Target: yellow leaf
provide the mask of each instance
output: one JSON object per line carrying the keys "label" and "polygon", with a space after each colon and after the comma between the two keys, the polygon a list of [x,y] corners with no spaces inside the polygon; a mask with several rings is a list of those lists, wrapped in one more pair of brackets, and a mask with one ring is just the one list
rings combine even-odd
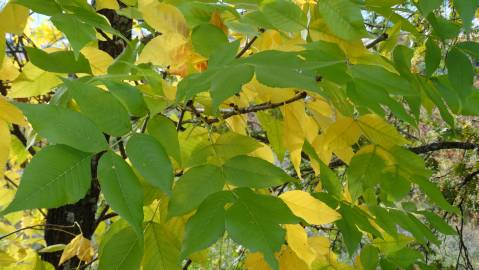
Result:
{"label": "yellow leaf", "polygon": [[[333,152],[346,163],[350,163],[349,162],[354,154],[351,148],[351,145],[357,142],[361,134],[361,131],[358,126],[355,120],[351,118],[347,117],[338,120],[334,123],[325,131],[322,143],[328,149]],[[318,146],[317,142],[312,146]],[[325,162],[325,163],[329,163],[329,160]]]}
{"label": "yellow leaf", "polygon": [[0,12],[0,32],[10,33],[19,35],[23,34],[24,29],[26,25],[29,14],[29,9],[17,4],[12,3],[8,3]]}
{"label": "yellow leaf", "polygon": [[306,192],[298,190],[292,190],[294,191],[289,191],[279,196],[288,206],[296,216],[300,217],[310,224],[320,225],[325,224],[331,223],[337,220],[341,217],[340,214],[322,202],[316,199]]}
{"label": "yellow leaf", "polygon": [[80,234],[71,240],[66,246],[64,250],[60,259],[59,265],[62,265],[66,261],[76,256],[82,261],[87,262],[91,261],[94,253],[90,240],[86,239]]}
{"label": "yellow leaf", "polygon": [[296,224],[294,225],[285,225],[286,231],[286,238],[289,248],[296,254],[298,258],[305,262],[309,267],[316,257],[316,255],[312,248],[309,246],[307,234],[304,229],[301,225]]}
{"label": "yellow leaf", "polygon": [[0,175],[3,179],[3,174],[7,160],[8,160],[10,144],[10,133],[8,125],[5,121],[1,120],[0,121]]}
{"label": "yellow leaf", "polygon": [[177,33],[169,33],[156,37],[146,44],[138,59],[138,63],[146,63],[151,62],[152,64],[164,67],[171,66],[175,67],[185,64],[190,54],[191,50],[187,39],[183,36]]}
{"label": "yellow leaf", "polygon": [[226,119],[227,126],[228,125],[231,130],[242,135],[247,135],[246,132],[246,117],[242,115],[236,115]]}
{"label": "yellow leaf", "polygon": [[16,79],[20,73],[18,69],[14,64],[13,60],[9,58],[5,57],[3,60],[3,62],[0,67],[0,80],[7,81],[12,81]]}
{"label": "yellow leaf", "polygon": [[308,239],[308,242],[310,246],[314,251],[317,255],[326,255],[331,252],[330,249],[330,244],[329,239],[323,236],[313,236]]}
{"label": "yellow leaf", "polygon": [[117,1],[118,0],[96,0],[96,10],[108,9],[117,10],[121,7],[119,5]]}
{"label": "yellow leaf", "polygon": [[274,154],[270,146],[266,144],[261,143],[262,147],[259,148],[250,153],[249,155],[263,159],[269,162],[274,164],[275,161]]}
{"label": "yellow leaf", "polygon": [[6,266],[12,264],[16,262],[15,258],[8,254],[8,253],[1,251],[0,252],[0,266]]}
{"label": "yellow leaf", "polygon": [[246,270],[271,270],[271,269],[265,261],[263,255],[259,252],[254,252],[256,253],[252,253],[248,254],[247,258],[246,258],[244,266],[245,266]]}
{"label": "yellow leaf", "polygon": [[304,104],[303,102],[294,102],[282,107],[283,119],[283,143],[287,150],[289,150],[290,156],[291,161],[293,165],[298,176],[301,177],[300,167],[301,159],[301,154],[302,148],[306,135],[303,129],[303,126],[306,121],[306,114]]}
{"label": "yellow leaf", "polygon": [[277,256],[279,261],[279,269],[282,270],[309,270],[310,268],[304,261],[300,259],[294,251],[290,248],[286,246],[283,246],[280,252]]}
{"label": "yellow leaf", "polygon": [[37,251],[40,253],[47,253],[56,252],[62,250],[64,250],[66,246],[65,244],[56,244],[54,245],[48,246]]}
{"label": "yellow leaf", "polygon": [[26,98],[41,95],[49,92],[54,87],[61,83],[61,79],[59,79],[57,74],[51,73],[43,70],[35,66],[30,62],[24,66],[23,72],[20,75],[16,80],[12,82],[12,87],[8,95],[9,97],[16,98]]}
{"label": "yellow leaf", "polygon": [[360,117],[358,121],[358,125],[366,137],[376,144],[380,145],[386,148],[396,145],[400,145],[409,143],[409,141],[404,138],[398,133],[396,129],[385,121],[380,116],[373,114],[368,114]]}
{"label": "yellow leaf", "polygon": [[90,64],[94,76],[103,75],[107,73],[107,71],[108,67],[112,64],[113,60],[113,58],[107,53],[97,48],[93,47],[84,47],[81,51],[81,52],[88,60]]}
{"label": "yellow leaf", "polygon": [[6,98],[2,96],[0,96],[0,120],[3,120],[7,122],[7,123],[11,123],[23,126],[27,125],[27,123],[25,119],[21,110],[20,110],[16,107],[8,102]]}
{"label": "yellow leaf", "polygon": [[155,1],[150,1],[150,2],[140,6],[139,7],[140,12],[143,14],[143,19],[151,26],[156,30],[163,34],[175,33],[183,36],[184,37],[188,37],[189,31],[185,18],[179,9],[172,5]]}

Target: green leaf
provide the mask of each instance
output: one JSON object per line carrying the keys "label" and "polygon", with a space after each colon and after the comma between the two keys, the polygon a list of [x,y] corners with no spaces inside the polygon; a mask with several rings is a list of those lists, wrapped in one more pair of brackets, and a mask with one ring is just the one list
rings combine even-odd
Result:
{"label": "green leaf", "polygon": [[142,270],[180,270],[181,268],[178,262],[180,251],[180,242],[172,230],[167,226],[153,222],[148,225],[145,235],[145,250],[142,264],[143,266]]}
{"label": "green leaf", "polygon": [[458,208],[451,205],[444,197],[442,193],[436,185],[428,180],[424,178],[420,177],[416,177],[412,179],[412,181],[417,184],[420,188],[428,197],[428,198],[444,210],[449,212],[451,213],[460,214],[460,212]]}
{"label": "green leaf", "polygon": [[141,47],[141,42],[136,39],[129,42],[128,44],[122,52],[114,61],[108,68],[108,74],[128,74],[131,70],[135,61],[136,61],[138,53]]}
{"label": "green leaf", "polygon": [[379,261],[379,250],[375,247],[371,245],[366,245],[361,251],[360,256],[361,266],[362,264],[364,270],[375,270]]}
{"label": "green leaf", "polygon": [[474,80],[475,73],[471,62],[467,56],[459,50],[454,47],[448,54],[446,60],[446,66],[448,70],[448,78],[452,86],[456,90],[463,101],[468,97],[471,91]]}
{"label": "green leaf", "polygon": [[281,185],[288,182],[297,181],[287,174],[280,168],[262,159],[244,155],[240,155],[226,161],[223,167],[223,171],[226,182],[238,187],[267,188]]}
{"label": "green leaf", "polygon": [[228,132],[223,134],[214,142],[210,144],[202,144],[195,148],[191,157],[187,163],[188,166],[201,165],[210,162],[216,164],[224,162],[226,160],[235,156],[248,154],[261,147],[261,144],[251,137],[232,132]]}
{"label": "green leaf", "polygon": [[131,227],[127,226],[114,234],[111,237],[103,238],[99,254],[99,264],[98,269],[101,270],[113,269],[120,270],[131,270],[140,269],[140,265],[143,254],[143,237],[137,234]]}
{"label": "green leaf", "polygon": [[76,57],[78,57],[82,48],[90,41],[96,40],[96,33],[95,28],[83,22],[76,17],[69,14],[57,14],[51,17],[52,22],[58,30],[65,34],[73,50]]}
{"label": "green leaf", "polygon": [[429,38],[426,43],[426,53],[425,57],[426,67],[426,75],[430,77],[436,70],[439,66],[441,61],[441,50],[437,44],[433,40]]}
{"label": "green leaf", "polygon": [[137,88],[131,85],[126,83],[114,82],[104,82],[110,92],[118,99],[129,112],[133,116],[141,117],[147,114],[148,110],[142,94]]}
{"label": "green leaf", "polygon": [[218,49],[213,52],[208,60],[208,67],[209,69],[214,68],[218,68],[226,66],[232,62],[236,57],[240,44],[240,40],[236,40],[236,41],[222,45],[221,48]]}
{"label": "green leaf", "polygon": [[227,191],[222,191],[211,195],[201,204],[196,212],[188,221],[185,228],[185,236],[183,242],[180,258],[180,261],[193,253],[199,251],[208,247],[218,240],[224,233],[225,229],[225,204],[232,202],[234,198],[231,192]]}
{"label": "green leaf", "polygon": [[426,217],[426,218],[430,224],[436,228],[437,230],[446,235],[457,235],[457,233],[445,220],[434,213],[429,211],[420,211],[419,213]]}
{"label": "green leaf", "polygon": [[477,60],[479,59],[479,43],[470,41],[465,41],[467,42],[462,42],[457,44],[455,47],[468,54],[473,58]]}
{"label": "green leaf", "polygon": [[158,140],[163,147],[165,149],[169,156],[173,157],[178,163],[181,163],[181,156],[180,147],[179,143],[178,136],[175,125],[171,120],[166,117],[158,115],[151,118],[148,123],[147,128],[147,132]]}
{"label": "green leaf", "polygon": [[350,255],[354,254],[360,242],[362,237],[362,233],[359,231],[354,223],[350,223],[343,219],[342,219],[335,222],[336,225],[343,237],[344,243],[346,247],[346,249]]}
{"label": "green leaf", "polygon": [[266,131],[266,135],[271,146],[273,150],[278,157],[279,161],[283,161],[286,149],[283,143],[283,122],[272,115],[268,112],[257,112],[256,116],[257,116],[261,124],[262,128]]}
{"label": "green leaf", "polygon": [[127,133],[131,130],[131,125],[128,113],[121,103],[110,93],[88,84],[80,82],[79,80],[64,80],[64,83],[71,92],[74,98],[79,105],[82,113],[88,117],[104,132],[113,136],[121,136]]}
{"label": "green leaf", "polygon": [[422,14],[425,16],[429,15],[432,11],[438,8],[443,2],[442,0],[427,0],[425,1],[417,1],[416,5],[417,5]]}
{"label": "green leaf", "polygon": [[422,253],[416,250],[406,247],[388,256],[387,257],[388,260],[393,263],[402,268],[407,268],[417,261],[417,260],[421,260],[423,257]]}
{"label": "green leaf", "polygon": [[211,94],[213,102],[212,103],[213,110],[217,110],[218,106],[225,100],[230,97],[240,92],[243,85],[249,82],[252,78],[254,74],[254,70],[253,67],[245,64],[240,64],[238,65],[233,65],[225,67],[214,76],[211,83]]}
{"label": "green leaf", "polygon": [[220,48],[223,44],[229,43],[226,35],[222,30],[215,26],[206,22],[195,27],[192,32],[191,39],[194,50],[204,56],[208,57],[216,50]]}
{"label": "green leaf", "polygon": [[62,13],[62,10],[60,6],[53,0],[46,0],[42,1],[32,0],[14,0],[9,2],[20,4],[28,8],[37,13],[39,13],[50,16],[55,15],[59,13]]}
{"label": "green leaf", "polygon": [[250,64],[255,67],[256,77],[259,82],[270,87],[291,88],[297,88],[314,91],[319,91],[316,81],[316,74],[311,71],[315,66],[308,66],[309,70],[305,69],[305,61],[300,58],[297,53],[272,50],[268,50],[266,51],[260,52],[248,57],[240,59],[242,62]]}
{"label": "green leaf", "polygon": [[143,210],[143,191],[139,181],[130,167],[121,157],[110,151],[107,151],[101,158],[98,165],[98,178],[101,188],[106,200],[114,211],[118,213],[122,217],[130,224],[139,235],[142,235]]}
{"label": "green leaf", "polygon": [[20,210],[40,208],[52,208],[59,207],[66,204],[72,204],[83,198],[90,187],[91,178],[90,171],[90,166],[91,154],[79,151],[64,145],[53,145],[45,148],[36,154],[28,165],[23,173],[19,186],[14,199],[6,209],[1,213],[4,214]]}
{"label": "green leaf", "polygon": [[275,197],[257,194],[246,188],[241,188],[233,191],[237,200],[226,212],[226,229],[230,237],[237,243],[246,247],[252,252],[259,251],[263,253],[265,259],[272,269],[278,270],[278,263],[274,255],[279,250],[284,241],[285,231],[278,224],[294,224],[298,223],[299,219],[293,215],[291,211],[283,201]]}
{"label": "green leaf", "polygon": [[40,104],[16,104],[27,117],[29,121],[37,132],[51,143],[65,144],[72,147],[85,152],[97,153],[103,150],[107,149],[108,145],[103,135],[93,122],[81,114],[72,110],[52,105]]}
{"label": "green leaf", "polygon": [[320,167],[320,177],[321,183],[324,188],[328,193],[337,198],[341,198],[342,194],[342,185],[336,174],[325,164],[320,160],[319,159]]}
{"label": "green leaf", "polygon": [[149,184],[160,189],[171,196],[171,189],[173,181],[173,168],[168,156],[160,143],[156,139],[149,135],[143,134],[135,134],[130,138],[126,147],[126,151],[129,158],[133,165]]}
{"label": "green leaf", "polygon": [[36,66],[46,71],[58,73],[87,73],[91,74],[91,70],[90,65],[87,59],[81,54],[77,58],[72,51],[59,51],[51,53],[47,53],[43,50],[30,47],[25,47],[30,61]]}
{"label": "green leaf", "polygon": [[278,1],[272,1],[268,2],[262,7],[262,11],[266,19],[276,28],[281,31],[290,32],[299,32],[306,28],[307,22],[307,16],[297,5],[292,2],[285,0]]}
{"label": "green leaf", "polygon": [[454,4],[458,11],[461,18],[462,19],[464,28],[468,31],[471,29],[473,19],[474,19],[479,3],[479,0],[454,0]]}
{"label": "green leaf", "polygon": [[331,32],[342,39],[349,41],[355,40],[366,36],[367,32],[365,31],[363,18],[359,6],[352,1],[348,0],[321,0],[318,4],[319,12]]}
{"label": "green leaf", "polygon": [[389,93],[394,95],[411,96],[418,95],[411,86],[407,79],[396,74],[388,71],[380,66],[366,65],[354,65],[350,67],[352,73],[353,79],[358,80],[362,80],[368,82],[371,86],[383,89]]}
{"label": "green leaf", "polygon": [[210,165],[204,165],[189,169],[175,184],[172,197],[169,206],[168,212],[169,216],[177,216],[182,215],[198,207],[202,201],[212,194],[222,190],[225,183],[222,173],[221,168]]}
{"label": "green leaf", "polygon": [[[441,38],[443,40],[451,39],[456,38],[460,31],[460,25],[457,24],[442,17],[438,16],[435,16],[432,12],[427,18],[427,19],[433,28],[434,32],[434,34]],[[420,1],[423,2],[425,1]]]}
{"label": "green leaf", "polygon": [[348,187],[352,197],[354,201],[363,193],[365,189],[374,187],[377,183],[378,184],[383,176],[381,169],[385,167],[385,162],[374,152],[365,152],[367,153],[359,152],[354,155],[351,161],[350,166],[347,171]]}

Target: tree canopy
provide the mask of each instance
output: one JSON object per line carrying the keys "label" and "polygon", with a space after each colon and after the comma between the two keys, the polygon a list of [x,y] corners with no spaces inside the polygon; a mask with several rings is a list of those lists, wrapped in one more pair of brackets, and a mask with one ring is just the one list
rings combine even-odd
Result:
{"label": "tree canopy", "polygon": [[[0,2],[0,175],[0,269],[142,269],[146,270],[207,269],[290,270],[349,269],[478,269],[479,260],[470,249],[475,236],[465,237],[464,227],[478,219],[479,91],[475,83],[479,52],[479,26],[476,16],[479,0],[194,0],[42,0],[7,0]],[[439,248],[447,246],[448,238],[455,242],[454,255],[440,253]]]}

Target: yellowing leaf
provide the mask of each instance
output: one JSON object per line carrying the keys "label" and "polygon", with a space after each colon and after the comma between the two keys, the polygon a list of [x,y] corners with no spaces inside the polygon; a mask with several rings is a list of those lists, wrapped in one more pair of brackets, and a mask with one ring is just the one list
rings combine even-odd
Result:
{"label": "yellowing leaf", "polygon": [[144,5],[140,6],[139,9],[142,14],[145,21],[156,30],[163,34],[172,33],[180,34],[184,37],[188,37],[189,31],[185,18],[179,9],[172,5],[156,1],[152,1]]}
{"label": "yellowing leaf", "polygon": [[48,246],[37,251],[40,253],[45,253],[56,252],[62,250],[64,250],[66,246],[65,244],[56,244],[54,245]]}
{"label": "yellowing leaf", "polygon": [[168,33],[170,34],[161,35],[156,37],[146,44],[138,59],[138,63],[146,63],[151,62],[152,64],[164,67],[171,66],[177,66],[184,65],[186,61],[190,54],[190,48],[188,42],[186,38],[180,34],[176,33]]}
{"label": "yellowing leaf", "polygon": [[329,239],[323,236],[313,236],[308,239],[308,242],[310,246],[314,251],[317,255],[326,255],[331,252],[330,249],[330,244]]}
{"label": "yellowing leaf", "polygon": [[396,129],[385,121],[380,117],[374,114],[369,114],[363,116],[357,121],[360,128],[365,135],[373,142],[387,148],[396,145],[406,144],[410,142],[404,138],[398,133]]}
{"label": "yellowing leaf", "polygon": [[246,270],[271,270],[271,269],[268,265],[264,259],[263,255],[259,252],[254,252],[256,253],[252,253],[248,254],[247,258],[246,258],[244,266],[245,266]]}
{"label": "yellowing leaf", "polygon": [[290,156],[291,161],[293,165],[298,176],[301,176],[300,168],[301,158],[301,153],[303,145],[306,135],[303,129],[303,126],[306,121],[306,114],[303,102],[294,102],[282,107],[283,117],[283,143],[287,150],[289,150]]}
{"label": "yellowing leaf", "polygon": [[311,224],[319,225],[331,223],[337,220],[341,217],[340,214],[322,202],[316,199],[306,192],[298,190],[292,190],[294,191],[289,191],[279,196],[288,206],[295,215],[302,218],[307,222]]}
{"label": "yellowing leaf", "polygon": [[2,96],[0,96],[0,120],[3,120],[7,122],[7,123],[11,123],[23,126],[25,126],[27,123],[25,119],[21,110],[16,107],[8,102],[7,99]]}
{"label": "yellowing leaf", "polygon": [[12,59],[5,57],[3,60],[3,64],[1,64],[0,69],[0,80],[8,81],[12,81],[17,78],[20,73],[17,67],[15,66],[13,61],[12,60]]}
{"label": "yellowing leaf", "polygon": [[294,251],[290,248],[286,246],[283,246],[280,252],[277,256],[279,261],[280,268],[278,269],[283,270],[309,270],[310,268],[304,261],[300,259]]}
{"label": "yellowing leaf", "polygon": [[[334,123],[325,131],[324,136],[320,145],[317,142],[312,145],[315,147],[323,145],[322,147],[327,147],[327,149],[339,156],[344,162],[349,163],[354,153],[351,148],[351,145],[357,142],[361,134],[361,131],[358,126],[355,120],[351,118],[341,118]],[[329,160],[324,162],[329,164]]]}
{"label": "yellowing leaf", "polygon": [[96,0],[96,8],[97,10],[106,9],[118,10],[120,7],[117,1],[118,0]]}
{"label": "yellowing leaf", "polygon": [[29,9],[17,4],[12,3],[8,3],[0,12],[0,32],[10,33],[19,35],[22,34],[26,25],[29,14]]}
{"label": "yellowing leaf", "polygon": [[63,264],[66,261],[76,256],[82,261],[87,262],[91,261],[94,253],[90,240],[86,239],[80,234],[71,240],[66,246],[64,250],[60,259],[59,265]]}
{"label": "yellowing leaf", "polygon": [[113,58],[107,53],[97,48],[93,47],[84,47],[81,51],[81,52],[89,62],[92,70],[93,75],[97,76],[100,75],[106,74],[107,72],[108,67],[113,63]]}
{"label": "yellowing leaf", "polygon": [[54,87],[58,85],[61,81],[56,74],[44,71],[38,68],[30,62],[24,66],[23,72],[20,75],[16,80],[12,82],[12,87],[8,94],[9,97],[16,98],[26,98],[41,95],[49,92]]}
{"label": "yellowing leaf", "polygon": [[9,155],[10,141],[10,132],[8,126],[8,125],[5,121],[1,120],[0,121],[0,176],[4,177],[3,176],[3,174],[7,160]]}
{"label": "yellowing leaf", "polygon": [[294,225],[285,225],[286,231],[286,238],[289,248],[295,253],[297,257],[303,261],[304,261],[309,267],[314,260],[316,256],[312,248],[309,246],[307,234],[304,229],[301,225],[296,224]]}

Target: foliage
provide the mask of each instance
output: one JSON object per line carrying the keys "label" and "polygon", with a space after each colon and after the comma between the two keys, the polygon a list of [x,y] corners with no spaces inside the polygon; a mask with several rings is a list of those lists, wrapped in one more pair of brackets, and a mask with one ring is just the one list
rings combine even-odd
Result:
{"label": "foliage", "polygon": [[[220,269],[434,269],[442,266],[427,257],[442,244],[442,234],[460,238],[459,256],[466,270],[473,268],[462,233],[466,196],[438,185],[434,178],[441,170],[432,163],[431,152],[446,149],[477,150],[476,133],[467,134],[462,119],[479,116],[479,92],[474,84],[479,51],[474,20],[479,0],[431,1],[388,0],[234,0],[218,1],[98,0],[93,4],[83,0],[8,0],[0,11],[0,173],[5,175],[0,197],[1,222],[0,269],[70,269],[74,267],[100,269],[164,269],[211,268],[218,263]],[[67,224],[50,224],[53,212],[68,206],[82,207],[85,200],[94,206],[82,210],[96,219],[83,221],[74,209]],[[473,185],[479,171],[464,164],[460,189]],[[444,131],[432,144],[424,129],[439,127]],[[48,232],[69,234],[69,241],[52,242]],[[227,254],[222,254],[224,243],[236,247]],[[461,229],[451,226],[454,220],[462,220]],[[44,229],[44,234],[31,233],[30,229]],[[122,49],[114,54],[108,46]],[[44,254],[58,254],[56,260]]]}

